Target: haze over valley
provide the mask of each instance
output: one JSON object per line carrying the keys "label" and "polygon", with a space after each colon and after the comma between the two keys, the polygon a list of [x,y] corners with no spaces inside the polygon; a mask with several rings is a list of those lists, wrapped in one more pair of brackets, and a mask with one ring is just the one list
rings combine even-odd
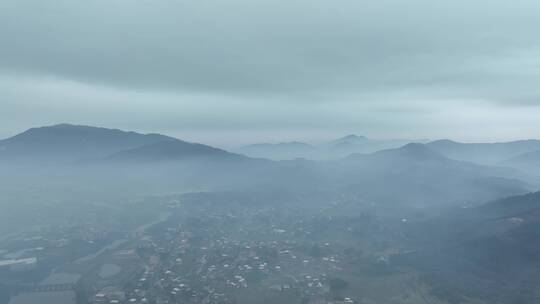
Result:
{"label": "haze over valley", "polygon": [[[276,145],[258,144],[238,147],[231,152],[205,144],[189,142],[162,134],[144,134],[100,127],[59,124],[34,128],[0,141],[1,215],[0,226],[3,261],[1,265],[2,301],[6,303],[26,303],[44,293],[59,303],[99,303],[115,301],[161,303],[173,301],[192,303],[310,303],[485,303],[531,303],[537,296],[534,285],[539,267],[537,237],[540,172],[515,160],[540,152],[540,141],[534,140],[487,144],[461,143],[445,140],[415,142],[377,140],[351,135],[318,145],[291,143]],[[49,280],[60,280],[58,284],[48,284]]]}
{"label": "haze over valley", "polygon": [[0,304],[540,304],[540,25],[540,0],[361,0],[98,0],[84,1],[0,0]]}

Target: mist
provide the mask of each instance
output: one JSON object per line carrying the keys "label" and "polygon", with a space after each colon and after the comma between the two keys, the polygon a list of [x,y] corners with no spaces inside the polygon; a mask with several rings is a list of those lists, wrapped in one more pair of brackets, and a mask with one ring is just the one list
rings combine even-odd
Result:
{"label": "mist", "polygon": [[0,304],[521,304],[540,303],[540,136],[540,35],[540,2],[534,0],[408,1],[297,0],[286,2],[262,0],[57,1],[0,0],[0,271]]}

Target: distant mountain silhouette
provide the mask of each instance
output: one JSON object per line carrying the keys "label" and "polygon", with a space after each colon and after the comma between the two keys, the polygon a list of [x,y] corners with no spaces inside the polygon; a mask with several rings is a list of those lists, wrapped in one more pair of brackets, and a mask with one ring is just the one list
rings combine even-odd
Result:
{"label": "distant mountain silhouette", "polygon": [[524,153],[506,160],[500,163],[507,166],[513,167],[528,173],[540,176],[540,150]]}
{"label": "distant mountain silhouette", "polygon": [[442,155],[434,151],[423,144],[417,143],[410,143],[396,149],[391,149],[379,151],[372,154],[372,157],[387,158],[401,158],[405,160],[409,160],[428,161],[432,160],[443,161],[448,161],[448,159]]}
{"label": "distant mountain silhouette", "polygon": [[360,136],[352,134],[320,144],[312,145],[301,142],[289,142],[273,144],[266,143],[249,145],[236,149],[235,152],[247,155],[253,157],[260,157],[275,160],[291,160],[297,158],[302,158],[314,160],[325,160],[342,158],[354,153],[370,153],[386,149],[397,148],[412,141],[406,140],[384,140],[370,139],[364,136]]}
{"label": "distant mountain silhouette", "polygon": [[350,135],[345,136],[337,139],[332,142],[335,145],[354,144],[361,142],[363,142],[369,140],[367,137],[363,136],[359,136],[354,134],[350,134]]}
{"label": "distant mountain silhouette", "polygon": [[298,158],[311,158],[318,152],[316,147],[310,145],[302,142],[288,142],[271,144],[271,143],[254,144],[242,147],[236,150],[236,152],[247,155],[251,157],[258,157],[279,160],[288,160]]}
{"label": "distant mountain silhouette", "polygon": [[[23,172],[33,172],[41,168],[37,164],[43,163],[82,164],[78,166],[68,166],[58,169],[82,176],[108,177],[114,180],[123,180],[127,177],[139,179],[141,183],[158,185],[179,183],[203,188],[207,185],[237,187],[266,183],[288,187],[301,185],[307,189],[324,187],[331,188],[382,203],[422,206],[446,203],[450,204],[487,201],[498,197],[524,193],[531,190],[525,179],[512,169],[483,166],[469,162],[450,159],[428,145],[417,143],[407,144],[397,148],[362,154],[357,153],[334,160],[316,161],[303,160],[281,161],[271,161],[250,158],[202,144],[192,143],[157,134],[142,134],[110,129],[62,124],[53,126],[32,129],[0,142],[0,160],[10,163],[36,164]],[[325,145],[315,147],[298,142],[273,145],[260,145],[251,147],[266,149],[309,151],[313,150],[336,158],[350,150],[341,150],[337,153]],[[356,142],[371,142],[372,140],[357,136],[347,136],[341,139]],[[111,164],[119,164],[123,166],[112,168]],[[131,165],[144,164],[144,171],[138,166]],[[386,141],[377,147],[386,146]],[[48,167],[41,172],[47,174]],[[375,147],[369,146],[368,151]]]}
{"label": "distant mountain silhouette", "polygon": [[13,137],[0,141],[0,161],[44,162],[57,163],[66,163],[88,159],[101,158],[120,151],[156,143],[170,141],[177,141],[174,138],[157,134],[142,134],[112,129],[65,124],[30,129]]}
{"label": "distant mountain silhouette", "polygon": [[371,139],[367,137],[352,134],[332,141],[326,145],[326,149],[331,153],[337,156],[343,157],[355,153],[371,153],[382,150],[389,149],[397,148],[411,142],[412,141],[406,140],[387,140]]}
{"label": "distant mountain silhouette", "polygon": [[540,140],[525,140],[508,142],[494,143],[462,143],[449,140],[439,140],[427,143],[428,147],[438,152],[447,157],[458,160],[464,160],[482,164],[496,164],[524,153],[540,150]]}

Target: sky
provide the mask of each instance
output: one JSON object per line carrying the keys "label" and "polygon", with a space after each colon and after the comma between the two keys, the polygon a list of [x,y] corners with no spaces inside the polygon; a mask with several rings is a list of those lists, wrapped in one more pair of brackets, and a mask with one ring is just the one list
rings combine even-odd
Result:
{"label": "sky", "polygon": [[325,0],[103,0],[81,1],[1,0],[0,8],[0,138],[7,137],[31,127],[61,123],[92,125],[145,132],[158,132],[189,140],[224,146],[295,140],[316,142],[353,133],[374,138],[438,139],[443,138],[466,141],[499,141],[540,137],[540,1],[536,0]]}

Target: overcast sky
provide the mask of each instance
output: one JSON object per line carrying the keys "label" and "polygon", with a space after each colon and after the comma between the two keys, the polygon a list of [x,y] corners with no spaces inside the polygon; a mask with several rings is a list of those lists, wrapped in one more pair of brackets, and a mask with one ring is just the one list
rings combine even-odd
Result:
{"label": "overcast sky", "polygon": [[83,1],[1,0],[0,8],[0,137],[6,137],[30,127],[64,122],[112,127],[147,132],[161,132],[188,140],[223,145],[268,141],[303,140],[316,141],[352,133],[377,138],[448,138],[470,141],[485,141],[540,137],[540,0],[530,0],[191,0],[99,0]]}

